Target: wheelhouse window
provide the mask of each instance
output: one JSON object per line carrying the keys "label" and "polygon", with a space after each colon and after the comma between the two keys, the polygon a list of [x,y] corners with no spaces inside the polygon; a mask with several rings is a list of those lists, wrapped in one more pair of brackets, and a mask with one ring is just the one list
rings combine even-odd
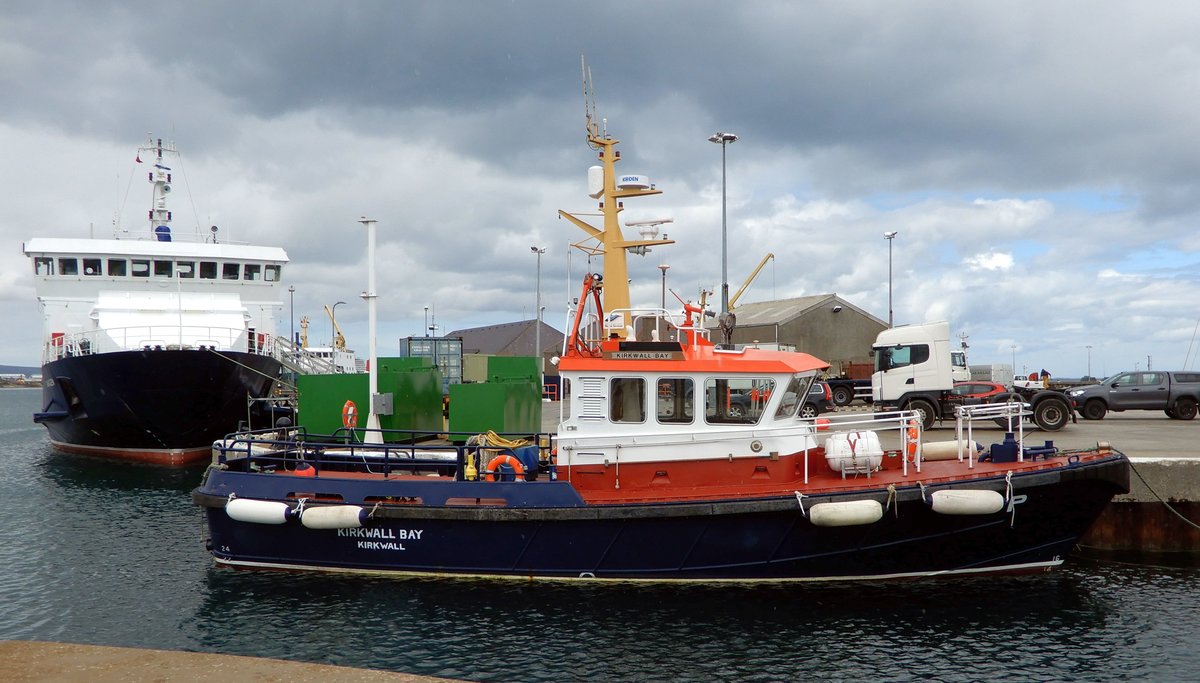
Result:
{"label": "wheelhouse window", "polygon": [[154,275],[157,277],[173,277],[172,266],[173,266],[173,262],[169,260],[156,260],[153,262],[154,268]]}
{"label": "wheelhouse window", "polygon": [[133,277],[149,277],[150,273],[150,260],[135,259],[131,261],[131,273]]}
{"label": "wheelhouse window", "polygon": [[694,415],[693,406],[693,381],[689,378],[661,378],[657,380],[656,401],[656,416],[659,422],[665,424],[689,424],[693,422]]}
{"label": "wheelhouse window", "polygon": [[217,279],[217,274],[218,270],[216,262],[208,261],[200,261],[199,274],[200,279]]}
{"label": "wheelhouse window", "polygon": [[195,262],[187,261],[179,261],[176,265],[176,269],[180,278],[187,279],[191,279],[195,277]]}
{"label": "wheelhouse window", "polygon": [[243,279],[247,281],[256,281],[261,279],[261,264],[245,264]]}
{"label": "wheelhouse window", "polygon": [[768,378],[740,378],[709,378],[705,383],[705,417],[707,422],[714,424],[757,424],[760,420],[765,406],[775,388],[775,380]]}
{"label": "wheelhouse window", "polygon": [[268,282],[276,282],[280,281],[281,275],[281,266],[277,265],[266,265],[264,271],[264,279]]}
{"label": "wheelhouse window", "polygon": [[78,260],[75,258],[59,258],[58,265],[59,274],[66,276],[74,276],[79,274],[79,269]]}
{"label": "wheelhouse window", "polygon": [[642,423],[646,421],[645,396],[645,380],[641,378],[613,378],[610,382],[610,420],[615,423]]}
{"label": "wheelhouse window", "polygon": [[108,275],[112,277],[124,277],[128,275],[128,263],[125,259],[115,258],[110,258],[108,261]]}
{"label": "wheelhouse window", "polygon": [[83,261],[83,271],[85,275],[92,276],[98,276],[102,275],[102,259],[96,258],[85,258]]}
{"label": "wheelhouse window", "polygon": [[35,269],[35,274],[44,276],[47,275],[52,275],[54,271],[53,266],[53,259],[49,257],[37,257],[34,259]]}
{"label": "wheelhouse window", "polygon": [[222,271],[222,280],[238,280],[240,272],[240,263],[224,263]]}
{"label": "wheelhouse window", "polygon": [[805,375],[795,374],[789,381],[784,391],[783,397],[774,415],[774,420],[794,418],[804,403],[812,384],[813,379],[812,375]]}

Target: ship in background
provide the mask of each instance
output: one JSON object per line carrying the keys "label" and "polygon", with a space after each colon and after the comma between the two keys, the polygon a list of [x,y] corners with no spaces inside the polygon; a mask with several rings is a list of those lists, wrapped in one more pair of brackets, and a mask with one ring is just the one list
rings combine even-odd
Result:
{"label": "ship in background", "polygon": [[232,243],[219,238],[217,226],[188,235],[171,231],[172,212],[166,207],[172,185],[172,164],[179,156],[173,145],[152,139],[138,150],[137,162],[150,164],[148,179],[153,187],[148,229],[137,234],[115,228],[113,238],[32,238],[22,248],[32,262],[36,292],[43,321],[42,408],[33,418],[47,428],[52,445],[60,451],[179,466],[208,458],[213,441],[240,427],[270,426],[272,397],[281,374],[281,360],[296,352],[289,340],[275,337],[277,318],[283,307],[281,281],[288,257],[283,248]]}

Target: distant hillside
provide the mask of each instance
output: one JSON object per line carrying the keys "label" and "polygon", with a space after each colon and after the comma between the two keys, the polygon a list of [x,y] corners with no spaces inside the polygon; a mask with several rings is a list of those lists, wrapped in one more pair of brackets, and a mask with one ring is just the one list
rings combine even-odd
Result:
{"label": "distant hillside", "polygon": [[16,366],[6,365],[0,365],[0,374],[12,374],[33,375],[40,374],[41,371],[39,367]]}

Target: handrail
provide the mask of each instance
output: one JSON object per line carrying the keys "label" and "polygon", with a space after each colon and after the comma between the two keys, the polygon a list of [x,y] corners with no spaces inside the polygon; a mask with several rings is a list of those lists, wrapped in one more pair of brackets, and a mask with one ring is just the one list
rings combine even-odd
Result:
{"label": "handrail", "polygon": [[249,329],[194,325],[141,325],[136,326],[109,328],[67,333],[47,339],[43,347],[43,363],[71,356],[81,356],[123,351],[146,350],[188,350],[202,347],[225,351],[243,351],[270,356],[276,336],[265,333],[255,333],[257,337],[251,341]]}

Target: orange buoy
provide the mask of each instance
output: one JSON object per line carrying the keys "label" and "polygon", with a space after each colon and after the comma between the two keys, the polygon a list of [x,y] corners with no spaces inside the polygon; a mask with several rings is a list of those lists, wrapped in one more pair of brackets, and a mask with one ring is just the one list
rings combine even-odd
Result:
{"label": "orange buoy", "polygon": [[342,421],[344,427],[352,429],[356,427],[358,421],[356,404],[351,400],[347,400],[343,406],[342,415]]}
{"label": "orange buoy", "polygon": [[831,422],[828,418],[817,418],[815,421],[817,432],[825,432],[829,431]]}

